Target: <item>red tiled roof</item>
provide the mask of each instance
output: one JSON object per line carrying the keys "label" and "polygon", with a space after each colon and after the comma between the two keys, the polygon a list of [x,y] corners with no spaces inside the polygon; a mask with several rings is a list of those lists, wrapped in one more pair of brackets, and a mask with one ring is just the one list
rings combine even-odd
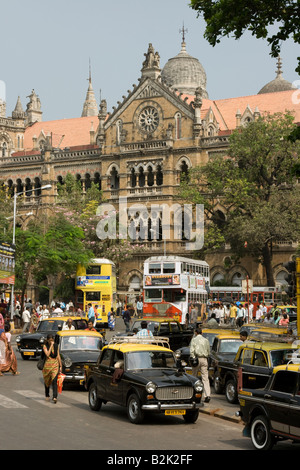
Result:
{"label": "red tiled roof", "polygon": [[[203,99],[201,111],[201,116],[203,119],[211,106],[220,127],[220,131],[236,129],[236,112],[239,110],[242,116],[248,105],[253,113],[257,107],[261,115],[265,113],[275,114],[277,112],[284,112],[289,111],[294,112],[295,122],[300,122],[300,94],[299,90],[289,90],[287,91],[277,92],[231,98],[217,100]],[[187,98],[187,102],[189,103],[194,100],[194,96],[188,95],[182,95],[182,99]]]}
{"label": "red tiled roof", "polygon": [[[217,100],[203,99],[201,111],[201,116],[203,119],[211,107],[219,126],[220,133],[229,132],[236,128],[236,114],[238,110],[243,114],[248,106],[254,112],[256,107],[261,114],[291,111],[294,112],[296,122],[300,123],[300,100],[299,89],[279,92],[262,94]],[[63,149],[66,147],[79,147],[90,144],[90,131],[92,127],[96,131],[99,123],[98,116],[92,116],[35,123],[25,130],[24,143],[25,152],[33,148],[33,136],[39,137],[42,132],[46,136],[52,134],[52,146]],[[194,99],[194,95],[181,95],[182,100],[186,99],[186,103],[191,103]]]}
{"label": "red tiled roof", "polygon": [[90,142],[90,132],[93,122],[93,130],[96,131],[99,123],[98,116],[90,116],[88,117],[84,117],[42,122],[36,122],[25,130],[24,141],[24,146],[25,150],[32,149],[33,147],[33,137],[39,138],[41,133],[44,133],[45,137],[50,133],[52,136],[52,146],[61,148],[88,145]]}

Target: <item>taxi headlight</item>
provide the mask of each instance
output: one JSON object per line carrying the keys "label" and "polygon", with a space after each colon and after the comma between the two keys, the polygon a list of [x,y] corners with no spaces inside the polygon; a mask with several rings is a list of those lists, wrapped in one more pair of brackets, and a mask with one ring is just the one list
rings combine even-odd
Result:
{"label": "taxi headlight", "polygon": [[45,338],[43,337],[42,336],[39,340],[40,343],[44,343],[45,342]]}
{"label": "taxi headlight", "polygon": [[63,361],[63,362],[66,368],[67,366],[68,368],[71,367],[72,363],[72,360],[68,357],[66,357]]}
{"label": "taxi headlight", "polygon": [[21,340],[21,337],[19,336],[16,337],[16,341],[18,344]]}
{"label": "taxi headlight", "polygon": [[194,388],[196,392],[202,392],[203,390],[203,385],[202,381],[198,380],[194,383]]}
{"label": "taxi headlight", "polygon": [[156,386],[153,382],[148,382],[146,385],[146,389],[147,393],[152,394],[154,393],[157,387]]}

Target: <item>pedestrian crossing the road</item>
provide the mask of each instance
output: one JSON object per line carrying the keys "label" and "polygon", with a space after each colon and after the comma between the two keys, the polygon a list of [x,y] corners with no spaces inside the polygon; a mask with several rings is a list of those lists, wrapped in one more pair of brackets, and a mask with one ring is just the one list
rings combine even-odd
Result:
{"label": "pedestrian crossing the road", "polygon": [[[53,408],[53,407],[61,409],[64,408],[70,408],[71,404],[69,398],[78,402],[87,404],[87,398],[85,392],[83,397],[80,393],[78,396],[71,395],[71,397],[67,392],[64,396],[70,404],[65,403],[60,400],[60,395],[56,404],[53,403],[52,400],[48,401],[45,400],[45,396],[41,393],[37,392],[33,390],[13,390],[11,396],[16,393],[16,399],[13,399],[6,396],[0,394],[0,408],[13,409],[22,409],[30,408],[33,403],[37,403],[43,406]],[[26,400],[26,404],[24,404],[24,399]],[[18,396],[20,396],[20,400],[18,400]]]}

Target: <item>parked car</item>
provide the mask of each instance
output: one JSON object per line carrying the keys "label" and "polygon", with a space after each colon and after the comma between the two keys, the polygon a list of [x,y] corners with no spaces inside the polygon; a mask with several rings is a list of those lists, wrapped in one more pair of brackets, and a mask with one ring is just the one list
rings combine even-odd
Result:
{"label": "parked car", "polygon": [[274,367],[282,364],[286,364],[290,361],[296,362],[300,360],[300,353],[299,346],[282,342],[249,341],[245,341],[239,348],[236,356],[233,361],[220,361],[216,370],[213,381],[216,394],[225,392],[226,399],[230,403],[237,403],[238,394],[239,372],[241,370],[241,379],[243,387],[254,389],[264,387],[272,373]]}
{"label": "parked car", "polygon": [[41,355],[42,349],[48,334],[51,333],[55,335],[57,331],[62,330],[68,319],[68,318],[72,318],[72,324],[76,329],[83,329],[87,328],[87,323],[86,319],[80,317],[62,316],[54,316],[43,320],[40,320],[37,329],[35,333],[26,333],[16,336],[16,342],[18,351],[21,353],[21,357],[25,360],[32,358],[36,358]]}
{"label": "parked car", "polygon": [[245,425],[243,433],[246,436],[251,438],[253,445],[257,450],[270,450],[276,442],[289,439],[300,444],[300,372],[299,365],[289,365],[275,367],[267,384],[264,388],[256,389],[249,389],[245,386],[240,390],[238,395],[240,407],[239,413]]}
{"label": "parked car", "polygon": [[85,367],[96,364],[101,350],[104,345],[104,339],[102,335],[96,331],[80,330],[70,330],[68,331],[58,331],[55,337],[55,342],[59,345],[59,349],[62,362],[62,373],[65,374],[64,382],[78,383],[83,386],[85,375]]}
{"label": "parked car", "polygon": [[182,415],[185,421],[191,423],[197,420],[201,403],[203,387],[202,381],[186,374],[177,362],[172,350],[160,345],[160,338],[146,339],[140,339],[126,336],[112,339],[111,343],[103,349],[96,365],[87,367],[85,373],[85,385],[89,393],[88,398],[90,408],[95,411],[99,411],[103,403],[112,402],[127,408],[127,414],[130,421],[137,424],[142,422],[146,413],[162,413],[166,415]]}

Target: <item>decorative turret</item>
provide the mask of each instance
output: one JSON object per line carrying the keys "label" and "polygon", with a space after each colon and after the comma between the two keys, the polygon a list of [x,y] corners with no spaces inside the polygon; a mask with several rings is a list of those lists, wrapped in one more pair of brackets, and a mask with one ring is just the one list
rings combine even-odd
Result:
{"label": "decorative turret", "polygon": [[87,92],[85,101],[84,103],[81,117],[93,116],[97,116],[98,112],[98,108],[97,103],[92,85],[91,74],[91,66],[89,69],[89,84]]}
{"label": "decorative turret", "polygon": [[17,102],[14,110],[12,113],[12,118],[15,119],[25,119],[25,113],[22,106],[20,98],[20,96],[18,96]]}
{"label": "decorative turret", "polygon": [[151,43],[149,43],[148,49],[147,53],[144,54],[145,58],[144,62],[143,62],[141,71],[142,73],[142,78],[148,77],[153,79],[157,79],[160,75],[161,70],[160,67],[160,57],[158,52],[155,52],[153,47]]}
{"label": "decorative turret", "polygon": [[42,118],[41,103],[39,98],[36,94],[34,88],[31,93],[28,97],[30,100],[28,104],[27,103],[26,114],[26,124],[29,125],[34,123],[35,122],[41,122]]}

